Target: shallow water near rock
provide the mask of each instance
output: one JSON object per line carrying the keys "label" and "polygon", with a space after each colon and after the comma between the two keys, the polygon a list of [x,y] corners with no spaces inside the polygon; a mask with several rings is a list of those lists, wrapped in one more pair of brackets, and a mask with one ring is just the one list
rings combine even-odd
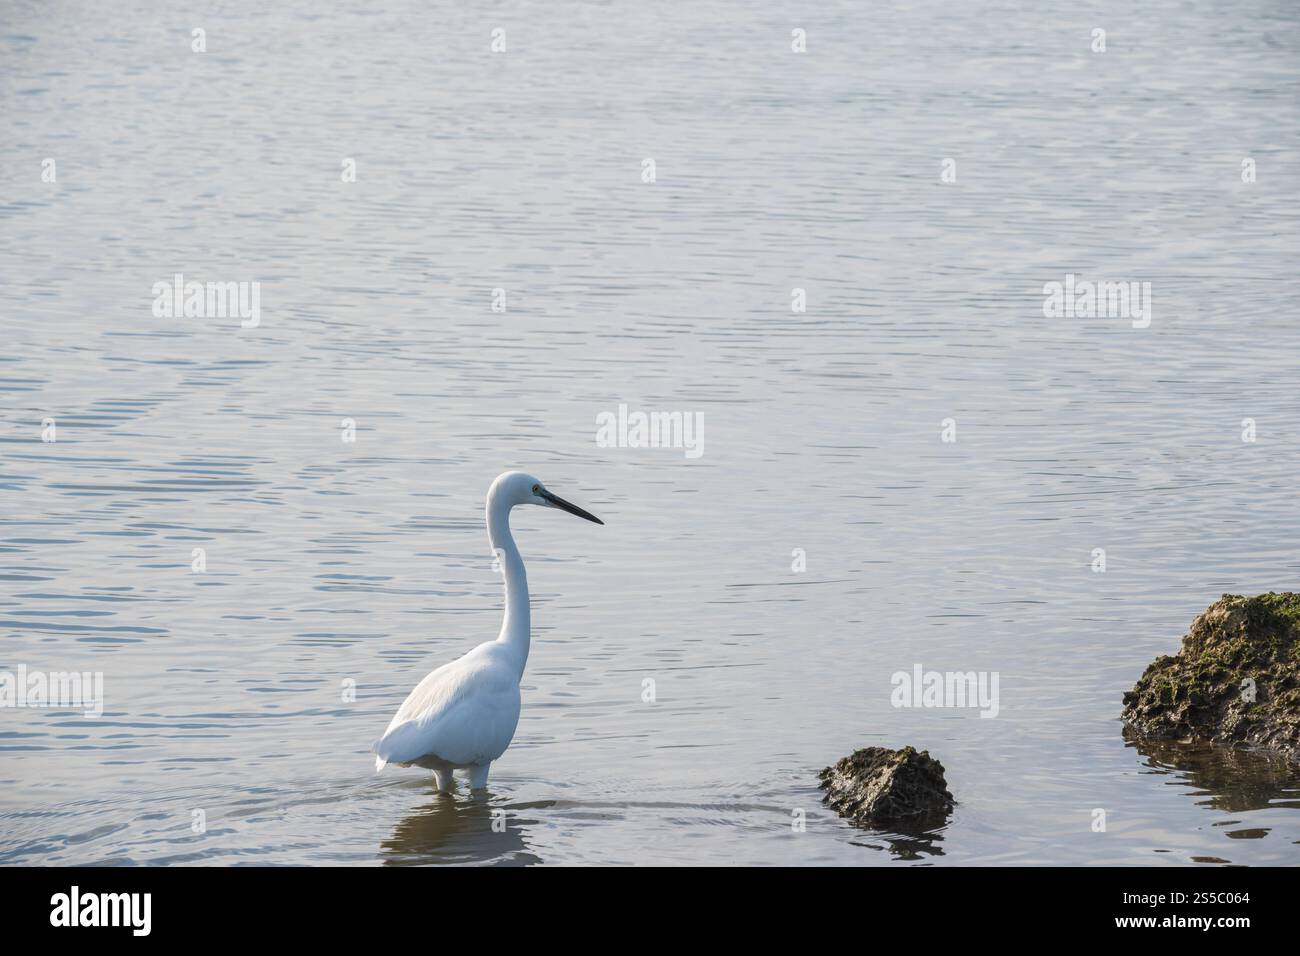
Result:
{"label": "shallow water near rock", "polygon": [[[1102,3],[1083,11],[920,3],[895,11],[838,1],[801,12],[810,52],[789,53],[792,12],[776,5],[657,8],[508,6],[490,15],[402,3],[319,16],[237,1],[210,17],[207,55],[189,53],[189,28],[138,2],[92,11],[21,5],[0,17],[0,449],[0,667],[103,672],[105,713],[0,708],[0,864],[358,864],[1290,864],[1300,861],[1300,779],[1272,763],[1125,741],[1120,698],[1156,655],[1174,653],[1192,618],[1220,594],[1296,590],[1300,405],[1296,185],[1300,178],[1300,12],[1279,6],[1232,19],[1214,5]],[[425,672],[498,632],[501,587],[483,531],[483,497],[493,476],[518,466],[606,521],[605,528],[537,508],[513,520],[533,591],[534,638],[519,729],[482,802],[439,799],[424,771],[373,771],[368,747]],[[944,828],[923,836],[862,832],[821,807],[817,771],[858,748],[912,745],[940,759],[957,805]],[[1042,287],[1067,275],[1152,283],[1154,321],[1044,317]],[[151,287],[179,272],[200,281],[260,281],[261,321],[154,318]],[[702,414],[703,451],[596,447],[596,417],[621,405]],[[999,712],[891,705],[891,674],[934,670],[998,673]],[[508,21],[509,53],[486,52],[497,18]],[[1106,54],[1088,49],[1096,25],[1110,30]],[[42,158],[57,158],[58,183],[40,182]],[[943,158],[957,159],[957,183],[939,182]],[[340,182],[342,158],[357,159],[357,182]],[[657,183],[640,182],[643,158],[657,159]],[[807,313],[790,312],[794,287],[807,290]]]}

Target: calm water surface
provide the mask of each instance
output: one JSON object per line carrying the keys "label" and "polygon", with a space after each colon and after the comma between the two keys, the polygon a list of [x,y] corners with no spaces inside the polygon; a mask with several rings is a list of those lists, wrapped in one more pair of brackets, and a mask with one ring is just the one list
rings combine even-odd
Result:
{"label": "calm water surface", "polygon": [[[239,1],[196,18],[149,5],[8,4],[0,16],[0,668],[103,671],[106,712],[95,721],[69,710],[0,710],[0,863],[258,864],[597,863],[1256,864],[1300,861],[1300,776],[1265,759],[1124,740],[1120,696],[1220,593],[1298,588],[1300,299],[1300,13],[1289,3],[912,4],[885,10],[844,1],[792,12],[774,5],[507,4],[484,13],[413,3],[326,11]],[[368,748],[421,675],[497,632],[502,598],[481,520],[487,483],[510,466],[531,471],[608,522],[603,528],[532,508],[513,521],[533,585],[534,640],[518,733],[482,803],[440,800],[422,770],[373,772]],[[941,759],[959,806],[941,831],[908,836],[852,829],[820,807],[816,771],[857,747],[912,743]],[[702,413],[705,454],[596,447],[595,416],[618,406]],[[1000,714],[890,706],[891,674],[922,667],[999,672]],[[1042,286],[1067,274],[1152,284],[1154,320],[1044,318]],[[260,281],[261,326],[245,330],[236,318],[154,318],[151,287],[178,272],[198,281]],[[506,28],[507,53],[488,52],[492,28]],[[792,28],[808,30],[808,53],[790,52]],[[208,53],[190,52],[192,27],[206,29]],[[807,290],[807,313],[790,312],[794,287]],[[1090,51],[1093,28],[1108,30],[1107,52]],[[957,160],[957,182],[939,182],[943,159]],[[192,549],[206,549],[207,573],[191,573]],[[357,182],[341,182],[342,158],[357,160]],[[507,289],[508,311],[492,312],[492,289]]]}

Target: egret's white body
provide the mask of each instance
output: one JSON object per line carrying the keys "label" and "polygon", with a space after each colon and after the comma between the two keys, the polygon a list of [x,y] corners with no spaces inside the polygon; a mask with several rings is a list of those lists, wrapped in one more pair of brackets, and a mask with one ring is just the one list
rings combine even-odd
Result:
{"label": "egret's white body", "polygon": [[405,699],[382,737],[373,744],[378,772],[388,763],[432,769],[440,792],[451,790],[454,769],[467,770],[472,790],[485,788],[491,763],[503,755],[513,737],[521,710],[520,684],[530,649],[530,610],[525,568],[509,527],[509,512],[515,505],[530,504],[559,508],[601,524],[597,518],[550,493],[535,477],[519,472],[508,472],[495,479],[487,495],[487,527],[490,542],[499,559],[505,580],[506,608],[500,635],[428,674]]}

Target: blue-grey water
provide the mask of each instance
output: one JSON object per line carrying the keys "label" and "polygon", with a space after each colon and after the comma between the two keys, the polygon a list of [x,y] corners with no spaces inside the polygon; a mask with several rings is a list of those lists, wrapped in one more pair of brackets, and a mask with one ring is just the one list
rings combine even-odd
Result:
{"label": "blue-grey water", "polygon": [[[814,4],[451,4],[162,6],[132,0],[111,4],[6,3],[0,17],[0,668],[103,673],[103,716],[56,708],[0,708],[0,863],[19,864],[791,863],[796,864],[1262,864],[1300,861],[1300,773],[1260,757],[1125,742],[1119,700],[1154,656],[1174,652],[1193,617],[1220,594],[1297,588],[1300,442],[1300,10],[1285,2]],[[420,676],[498,632],[502,593],[482,524],[490,479],[515,466],[604,518],[605,528],[531,508],[513,518],[533,590],[534,638],[519,729],[482,802],[437,797],[427,771],[373,768],[369,747]],[[917,837],[855,829],[821,807],[816,771],[858,747],[909,743],[941,759],[958,805],[944,828]],[[999,712],[891,706],[891,675],[915,667],[999,675]],[[703,451],[598,446],[595,419],[621,405],[702,416]],[[1045,316],[1043,286],[1066,277],[1151,284],[1150,319]],[[155,316],[153,286],[178,274],[199,282],[260,282],[260,319]]]}

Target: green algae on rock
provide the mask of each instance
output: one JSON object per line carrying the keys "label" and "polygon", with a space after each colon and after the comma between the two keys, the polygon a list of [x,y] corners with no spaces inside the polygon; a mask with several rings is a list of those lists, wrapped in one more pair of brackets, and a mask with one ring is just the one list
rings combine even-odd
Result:
{"label": "green algae on rock", "polygon": [[1289,592],[1246,597],[1226,594],[1195,619],[1177,655],[1159,657],[1149,665],[1132,690],[1123,697],[1122,719],[1138,733],[1157,738],[1197,739],[1241,747],[1258,747],[1300,762],[1300,595]]}
{"label": "green algae on rock", "polygon": [[827,791],[822,800],[838,813],[863,826],[908,832],[929,829],[943,824],[954,805],[952,794],[948,791],[942,764],[929,756],[928,751],[919,752],[909,745],[899,750],[877,747],[862,748],[820,772],[821,788]]}

